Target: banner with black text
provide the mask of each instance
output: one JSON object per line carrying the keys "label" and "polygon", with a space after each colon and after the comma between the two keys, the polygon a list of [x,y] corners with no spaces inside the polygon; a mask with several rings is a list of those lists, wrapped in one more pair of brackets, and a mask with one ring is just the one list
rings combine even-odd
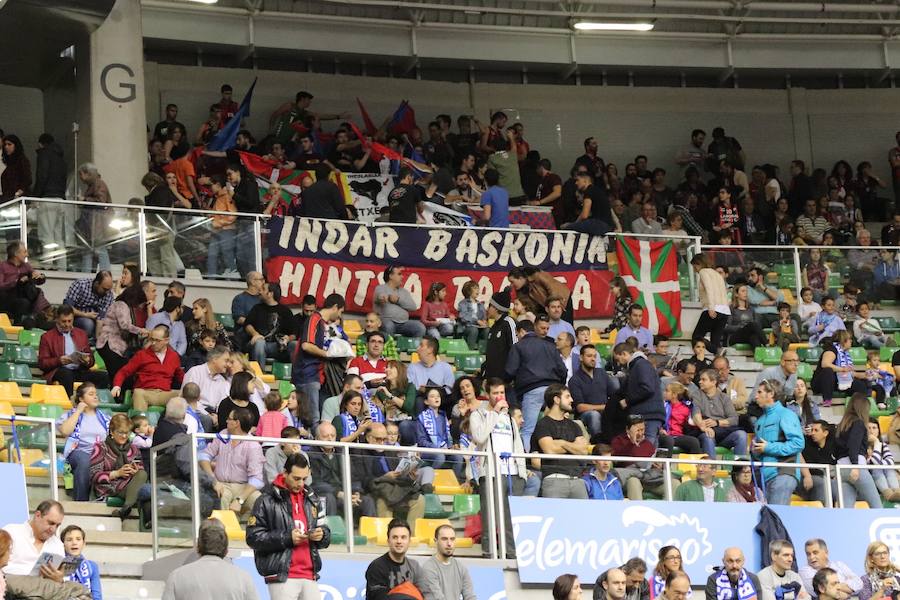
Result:
{"label": "banner with black text", "polygon": [[304,295],[312,293],[319,301],[334,291],[345,296],[348,312],[361,313],[371,311],[374,287],[383,281],[383,270],[391,264],[406,268],[405,284],[419,308],[432,282],[441,281],[448,286],[447,301],[454,309],[462,298],[461,287],[470,279],[479,283],[479,300],[486,302],[494,292],[509,286],[507,275],[512,267],[534,266],[550,273],[570,288],[576,315],[581,318],[611,316],[612,304],[608,285],[612,275],[607,268],[606,238],[571,232],[504,230],[468,227],[410,226],[391,224],[371,224],[287,217],[271,219],[268,224],[267,280],[280,283],[283,304],[298,304]]}

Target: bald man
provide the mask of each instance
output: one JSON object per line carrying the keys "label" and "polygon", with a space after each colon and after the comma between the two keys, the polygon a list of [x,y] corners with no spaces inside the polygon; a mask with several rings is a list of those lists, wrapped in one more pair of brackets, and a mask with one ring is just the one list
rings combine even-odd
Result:
{"label": "bald man", "polygon": [[663,594],[664,600],[685,600],[691,592],[691,585],[689,577],[682,571],[673,571],[667,576]]}
{"label": "bald man", "polygon": [[600,583],[606,594],[606,600],[624,600],[626,593],[627,578],[625,572],[618,568],[612,568],[606,572],[605,579]]}
{"label": "bald man", "polygon": [[782,354],[780,364],[763,369],[757,377],[752,391],[749,396],[750,402],[754,402],[756,395],[756,389],[763,380],[776,381],[782,385],[782,396],[787,397],[792,396],[797,380],[797,372],[799,365],[799,356],[796,351],[788,350]]}
{"label": "bald man", "polygon": [[[309,459],[312,481],[311,486],[318,496],[326,500],[326,515],[343,515],[345,494],[343,486],[344,463],[342,454],[335,451],[335,446],[317,446],[309,449]],[[359,461],[351,461],[351,485],[350,494],[354,519],[357,523],[360,516],[375,516],[375,501],[369,496],[363,494],[362,473],[358,467]],[[336,428],[330,423],[323,420],[316,428],[316,440],[333,443],[337,440]]]}
{"label": "bald man", "polygon": [[713,572],[707,580],[705,591],[706,600],[738,600],[749,596],[749,588],[744,586],[752,586],[753,597],[759,598],[761,594],[761,589],[758,577],[753,573],[744,568],[745,557],[741,549],[736,547],[730,547],[725,550],[722,561],[722,568]]}

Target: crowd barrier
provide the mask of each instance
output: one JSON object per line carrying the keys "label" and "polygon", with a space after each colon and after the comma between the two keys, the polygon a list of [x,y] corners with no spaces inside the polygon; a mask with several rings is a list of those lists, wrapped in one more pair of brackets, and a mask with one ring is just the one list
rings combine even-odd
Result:
{"label": "crowd barrier", "polygon": [[61,455],[57,450],[57,433],[54,419],[47,418],[17,415],[8,408],[4,410],[0,405],[0,427],[9,431],[0,454],[0,461],[21,464],[30,483],[39,483],[46,478],[49,489],[49,498],[59,501],[59,462]]}

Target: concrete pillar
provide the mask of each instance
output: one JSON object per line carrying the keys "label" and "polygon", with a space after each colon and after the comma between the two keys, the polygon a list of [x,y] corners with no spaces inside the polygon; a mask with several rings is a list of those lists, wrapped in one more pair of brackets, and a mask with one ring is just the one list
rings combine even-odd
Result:
{"label": "concrete pillar", "polygon": [[792,135],[794,146],[794,159],[803,160],[808,167],[813,164],[814,160],[809,116],[807,90],[803,88],[791,87],[786,90],[788,97],[788,105],[790,112],[792,127]]}
{"label": "concrete pillar", "polygon": [[89,99],[87,110],[82,111],[81,134],[91,131],[88,143],[91,162],[96,164],[104,180],[108,184],[113,202],[125,204],[133,196],[144,196],[146,192],[140,185],[140,179],[147,170],[146,131],[147,126],[143,58],[143,42],[140,0],[117,0],[105,22],[91,34],[88,41],[89,71]]}

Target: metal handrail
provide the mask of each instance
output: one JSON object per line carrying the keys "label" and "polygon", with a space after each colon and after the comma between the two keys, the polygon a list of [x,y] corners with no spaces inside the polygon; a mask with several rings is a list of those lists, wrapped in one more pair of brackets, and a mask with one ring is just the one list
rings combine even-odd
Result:
{"label": "metal handrail", "polygon": [[50,490],[51,498],[56,501],[59,501],[57,458],[56,439],[57,437],[56,424],[55,420],[50,418],[0,414],[0,421],[9,421],[11,426],[15,427],[17,422],[39,424],[47,425],[49,430],[48,450],[49,458],[49,468]]}

